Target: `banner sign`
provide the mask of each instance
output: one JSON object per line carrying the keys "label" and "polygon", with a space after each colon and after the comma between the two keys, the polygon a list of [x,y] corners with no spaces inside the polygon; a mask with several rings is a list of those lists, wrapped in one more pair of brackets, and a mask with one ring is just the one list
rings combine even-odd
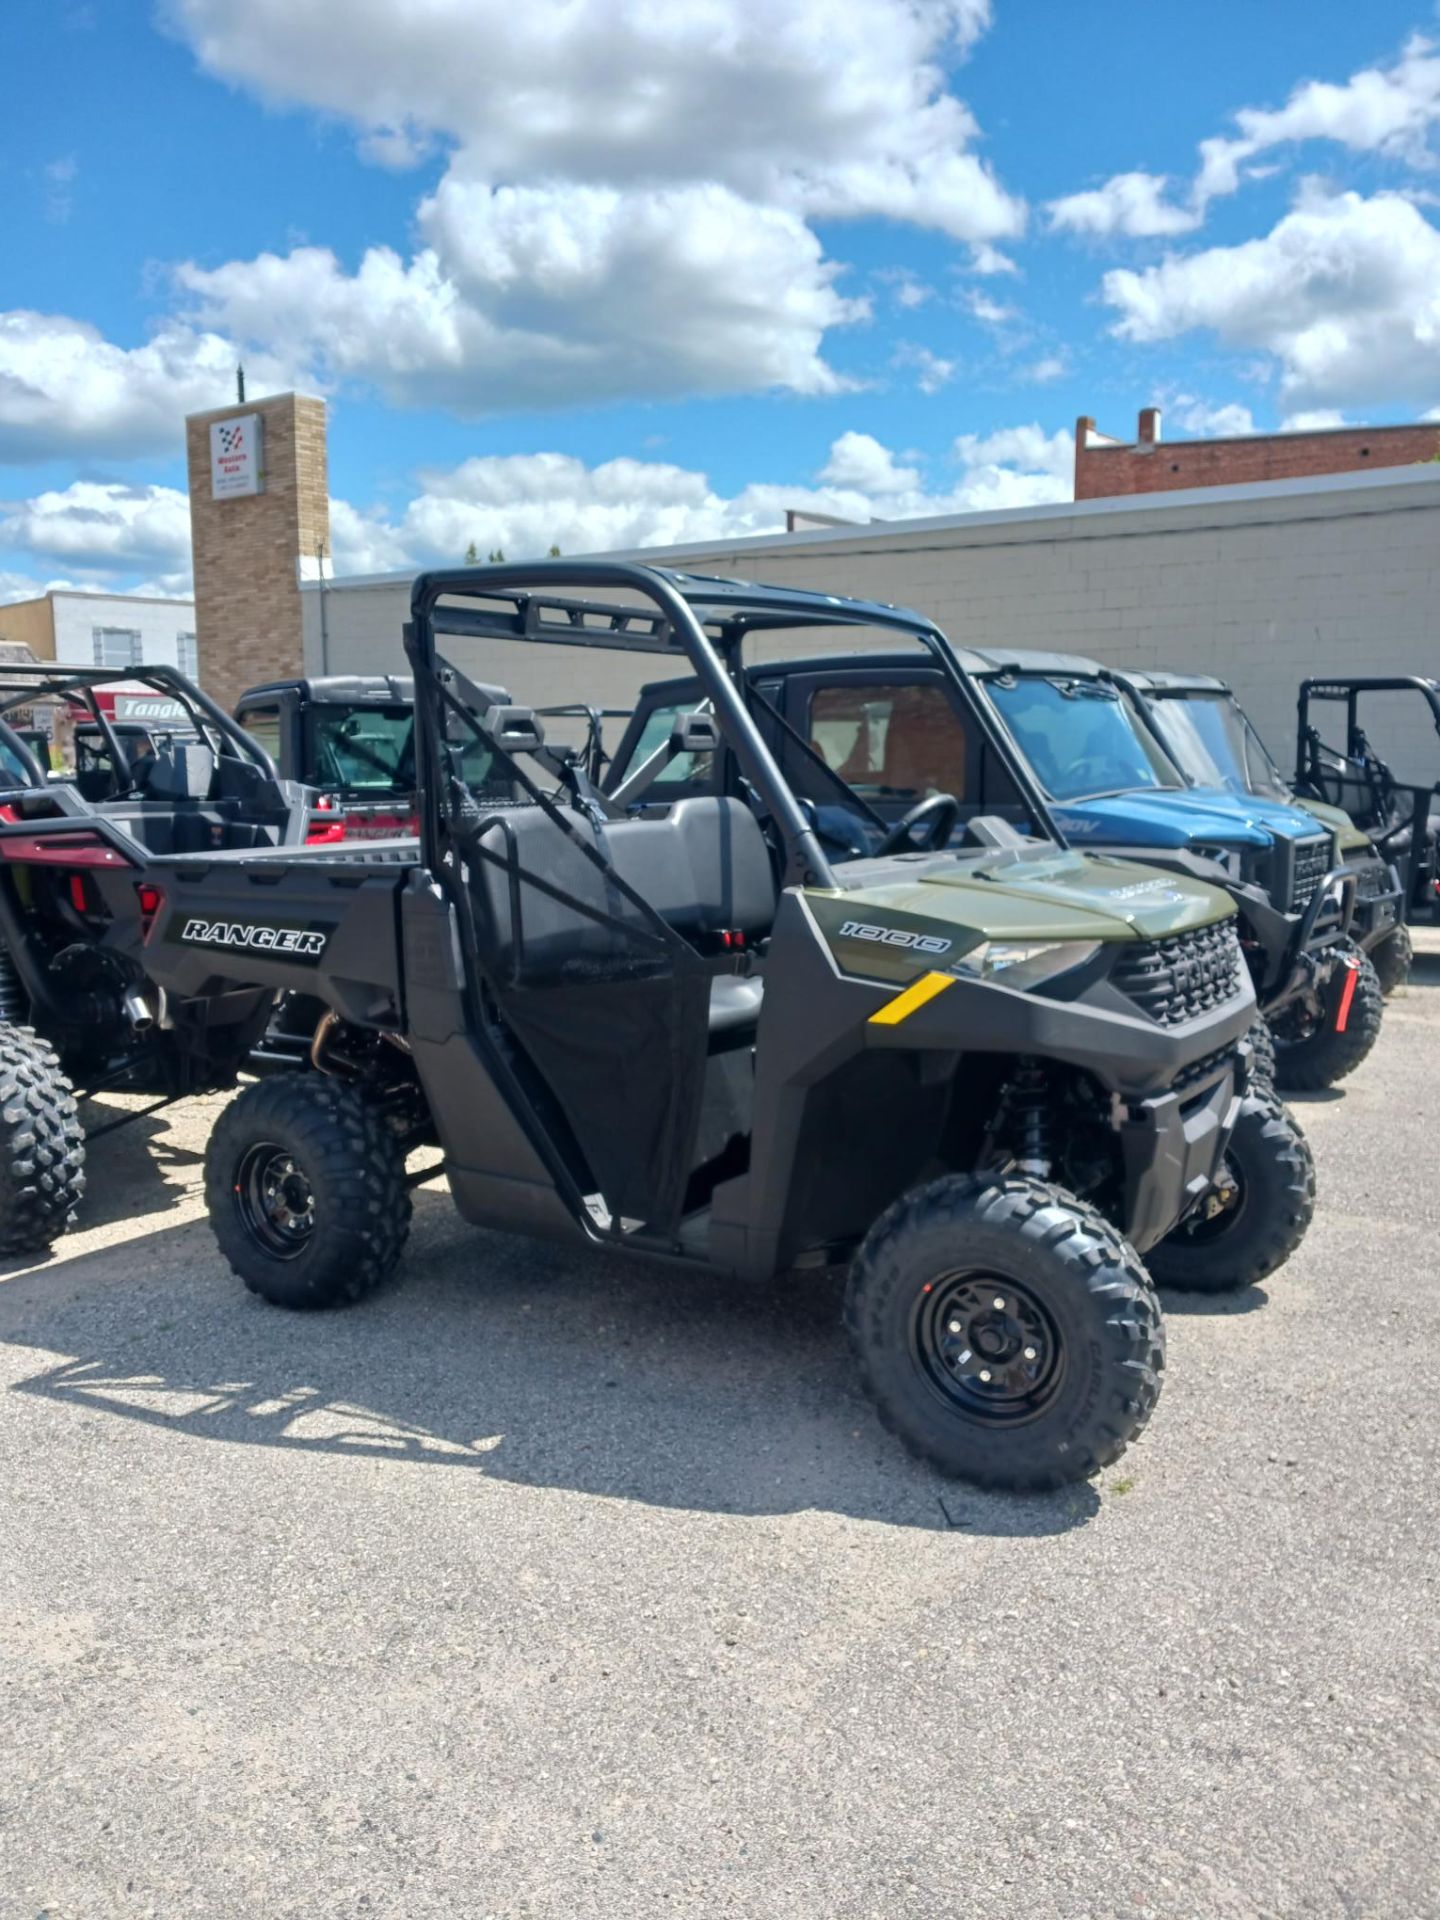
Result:
{"label": "banner sign", "polygon": [[212,476],[212,496],[215,500],[256,495],[263,490],[261,417],[256,413],[213,422],[210,427],[210,441]]}

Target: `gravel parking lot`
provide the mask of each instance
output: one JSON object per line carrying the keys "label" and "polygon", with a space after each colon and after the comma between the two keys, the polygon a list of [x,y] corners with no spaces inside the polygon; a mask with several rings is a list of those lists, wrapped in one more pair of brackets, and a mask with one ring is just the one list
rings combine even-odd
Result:
{"label": "gravel parking lot", "polygon": [[857,1392],[829,1286],[763,1295],[465,1229],[442,1190],[422,1189],[404,1283],[346,1315],[288,1317],[248,1297],[215,1256],[199,1203],[200,1159],[217,1103],[197,1102],[97,1145],[83,1227],[46,1263],[0,1276],[0,1914],[34,1916],[772,1916],[1420,1916],[1440,1913],[1440,1738],[1436,1232],[1440,1230],[1440,938],[1428,947],[1374,1054],[1346,1090],[1297,1105],[1320,1162],[1321,1211],[1301,1255],[1268,1287],[1216,1305],[1169,1297],[1170,1374],[1151,1433],[1095,1486],[1030,1500],[978,1494],[913,1465],[881,1431]]}

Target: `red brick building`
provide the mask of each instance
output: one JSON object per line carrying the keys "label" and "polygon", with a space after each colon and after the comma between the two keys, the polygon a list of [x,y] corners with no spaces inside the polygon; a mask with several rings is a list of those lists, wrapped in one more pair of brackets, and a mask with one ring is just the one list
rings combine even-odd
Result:
{"label": "red brick building", "polygon": [[1310,477],[1318,475],[1419,464],[1440,457],[1440,422],[1372,428],[1355,427],[1162,443],[1159,408],[1141,409],[1136,440],[1128,444],[1097,432],[1093,419],[1082,415],[1076,423],[1075,498],[1079,500]]}

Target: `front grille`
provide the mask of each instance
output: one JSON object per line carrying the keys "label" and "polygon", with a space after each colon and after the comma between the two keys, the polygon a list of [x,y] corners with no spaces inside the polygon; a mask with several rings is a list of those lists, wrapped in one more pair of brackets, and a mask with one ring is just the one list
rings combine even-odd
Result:
{"label": "front grille", "polygon": [[1171,1085],[1170,1092],[1181,1093],[1199,1082],[1212,1079],[1222,1067],[1235,1064],[1235,1050],[1231,1047],[1211,1054],[1181,1070]]}
{"label": "front grille", "polygon": [[1149,1017],[1166,1026],[1189,1021],[1226,1003],[1240,990],[1242,959],[1232,921],[1225,921],[1157,941],[1138,943],[1124,950],[1112,974],[1113,983]]}
{"label": "front grille", "polygon": [[1294,843],[1290,913],[1302,912],[1309,903],[1318,885],[1330,869],[1330,841],[1325,837]]}

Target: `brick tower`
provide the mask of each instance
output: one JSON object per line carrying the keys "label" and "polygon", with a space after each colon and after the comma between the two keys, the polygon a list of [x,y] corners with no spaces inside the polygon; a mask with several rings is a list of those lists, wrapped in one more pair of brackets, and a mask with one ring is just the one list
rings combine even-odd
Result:
{"label": "brick tower", "polygon": [[227,709],[250,684],[303,672],[302,614],[299,581],[302,561],[312,576],[317,552],[329,553],[326,407],[318,397],[286,393],[187,417],[186,427],[199,675],[205,689]]}

